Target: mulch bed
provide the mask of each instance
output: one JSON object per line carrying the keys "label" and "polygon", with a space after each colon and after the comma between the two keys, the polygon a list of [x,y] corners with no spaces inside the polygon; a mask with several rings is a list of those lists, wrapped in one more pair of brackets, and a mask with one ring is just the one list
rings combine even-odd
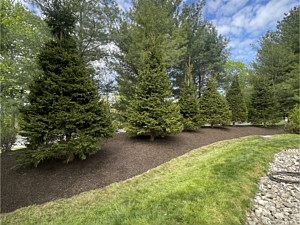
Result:
{"label": "mulch bed", "polygon": [[282,127],[264,128],[249,126],[243,126],[239,127],[213,128],[203,128],[196,132],[185,132],[172,136],[168,136],[162,139],[158,139],[153,142],[145,138],[129,138],[126,133],[117,134],[106,142],[101,151],[85,160],[76,160],[66,165],[60,161],[45,161],[36,168],[17,169],[15,160],[11,153],[1,154],[1,213],[13,211],[16,209],[33,204],[39,204],[61,198],[71,197],[82,192],[104,187],[112,183],[124,180],[133,177],[185,153],[193,149],[219,141],[229,139],[251,135],[268,135],[285,133]]}

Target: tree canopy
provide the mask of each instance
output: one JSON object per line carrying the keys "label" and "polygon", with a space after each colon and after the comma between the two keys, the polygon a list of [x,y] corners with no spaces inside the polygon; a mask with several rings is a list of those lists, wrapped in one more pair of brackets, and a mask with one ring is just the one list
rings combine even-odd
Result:
{"label": "tree canopy", "polygon": [[35,15],[24,7],[21,3],[8,0],[4,0],[0,2],[0,31],[1,35],[0,48],[0,65],[1,69],[0,80],[0,99],[1,113],[0,117],[1,143],[2,146],[6,146],[4,150],[1,146],[2,151],[6,150],[10,150],[11,145],[15,142],[18,129],[18,122],[19,113],[18,109],[26,100],[26,94],[28,91],[28,85],[33,76],[40,71],[39,70],[35,60],[42,45],[49,37],[49,32],[46,25],[41,18]]}
{"label": "tree canopy", "polygon": [[[49,37],[47,26],[41,19],[41,18],[35,15],[30,11],[24,8],[24,6],[20,3],[14,3],[9,0],[3,0],[0,4],[0,18],[1,16],[0,24],[1,34],[0,49],[1,59],[0,57],[1,73],[0,77],[1,85],[1,102],[2,107],[10,108],[14,111],[24,100],[24,96],[28,88],[28,84],[34,74],[38,73],[38,68],[36,64],[36,57],[42,45]],[[4,105],[9,103],[9,107]]]}
{"label": "tree canopy", "polygon": [[186,50],[180,63],[172,69],[171,76],[174,86],[179,88],[174,90],[174,94],[176,95],[184,79],[185,72],[185,68],[189,61],[190,60],[193,65],[193,71],[192,69],[193,78],[198,90],[198,97],[200,97],[210,76],[215,76],[218,82],[220,81],[224,65],[227,59],[228,53],[226,48],[228,41],[224,36],[220,35],[213,24],[204,18],[202,12],[206,1],[200,0],[190,4],[184,4],[183,7],[178,16],[178,23],[182,25],[183,32],[186,34]]}

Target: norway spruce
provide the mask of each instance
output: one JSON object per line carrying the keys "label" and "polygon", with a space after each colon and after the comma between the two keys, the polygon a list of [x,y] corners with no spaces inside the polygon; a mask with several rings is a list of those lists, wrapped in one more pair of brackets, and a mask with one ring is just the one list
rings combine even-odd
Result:
{"label": "norway spruce", "polygon": [[180,93],[179,101],[180,111],[182,118],[184,129],[185,130],[195,130],[199,128],[203,123],[201,116],[200,107],[199,101],[197,97],[197,88],[195,84],[193,83],[192,74],[192,67],[190,64],[187,68],[187,71],[184,83]]}
{"label": "norway spruce", "polygon": [[133,136],[141,135],[150,136],[151,140],[153,140],[157,137],[164,136],[167,134],[174,134],[180,132],[182,129],[181,116],[179,110],[179,106],[174,103],[170,98],[172,93],[170,83],[164,67],[160,65],[158,61],[150,57],[149,62],[139,74],[137,82],[136,93],[127,110],[127,125],[126,130]]}
{"label": "norway spruce", "polygon": [[262,76],[255,78],[254,86],[253,88],[253,92],[251,96],[250,108],[249,113],[249,121],[255,124],[263,124],[263,126],[266,126],[274,124],[280,120],[279,105],[277,100],[275,96],[273,87],[270,82],[266,77]]}
{"label": "norway spruce", "polygon": [[200,105],[201,109],[205,122],[206,123],[210,124],[212,127],[217,124],[226,125],[230,123],[231,117],[231,112],[229,108],[228,104],[225,98],[218,92],[217,87],[217,82],[215,78],[211,78],[208,82],[206,89],[204,91],[202,96],[200,100]]}
{"label": "norway spruce", "polygon": [[226,95],[226,98],[230,108],[232,115],[231,119],[233,123],[234,126],[236,122],[245,122],[247,119],[247,108],[244,99],[244,97],[241,90],[239,81],[239,77],[236,75],[233,79],[233,80],[230,86]]}
{"label": "norway spruce", "polygon": [[87,155],[93,154],[99,150],[99,143],[102,139],[111,135],[113,131],[111,127],[111,122],[107,106],[100,99],[96,87],[91,78],[91,71],[77,49],[76,43],[70,34],[74,26],[75,18],[69,7],[61,2],[53,0],[51,5],[45,8],[46,21],[51,29],[54,38],[44,46],[38,57],[38,63],[42,72],[36,75],[30,85],[30,92],[28,96],[28,104],[21,109],[23,119],[22,128],[22,135],[26,137],[28,142],[26,152],[23,163],[36,165],[46,158],[54,158],[65,159],[66,162],[72,161],[76,156],[81,159],[85,159]]}

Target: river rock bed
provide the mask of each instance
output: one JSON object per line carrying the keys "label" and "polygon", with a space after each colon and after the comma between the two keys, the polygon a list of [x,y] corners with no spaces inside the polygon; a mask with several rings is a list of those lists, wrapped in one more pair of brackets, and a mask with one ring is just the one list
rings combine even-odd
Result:
{"label": "river rock bed", "polygon": [[299,178],[300,167],[299,163],[300,159],[300,149],[288,149],[275,155],[274,161],[270,165],[269,174],[280,172],[292,172],[294,176],[282,175],[275,177],[278,178],[293,182],[277,182],[272,180],[267,176],[261,178],[259,185],[259,190],[254,199],[253,205],[247,216],[247,225],[296,225],[300,224],[300,176]]}

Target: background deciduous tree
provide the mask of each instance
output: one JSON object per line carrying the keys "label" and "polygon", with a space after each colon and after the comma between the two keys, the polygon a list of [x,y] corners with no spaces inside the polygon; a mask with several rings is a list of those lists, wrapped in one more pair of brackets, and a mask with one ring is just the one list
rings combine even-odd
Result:
{"label": "background deciduous tree", "polygon": [[1,143],[6,145],[6,150],[10,150],[11,145],[14,143],[18,129],[18,121],[19,113],[18,109],[26,100],[25,96],[28,91],[28,85],[33,76],[39,71],[36,61],[36,57],[42,45],[50,36],[46,24],[37,16],[27,9],[20,3],[7,0],[0,1],[0,31],[1,35],[0,48],[0,65],[1,69],[0,80],[0,87],[1,123]]}

